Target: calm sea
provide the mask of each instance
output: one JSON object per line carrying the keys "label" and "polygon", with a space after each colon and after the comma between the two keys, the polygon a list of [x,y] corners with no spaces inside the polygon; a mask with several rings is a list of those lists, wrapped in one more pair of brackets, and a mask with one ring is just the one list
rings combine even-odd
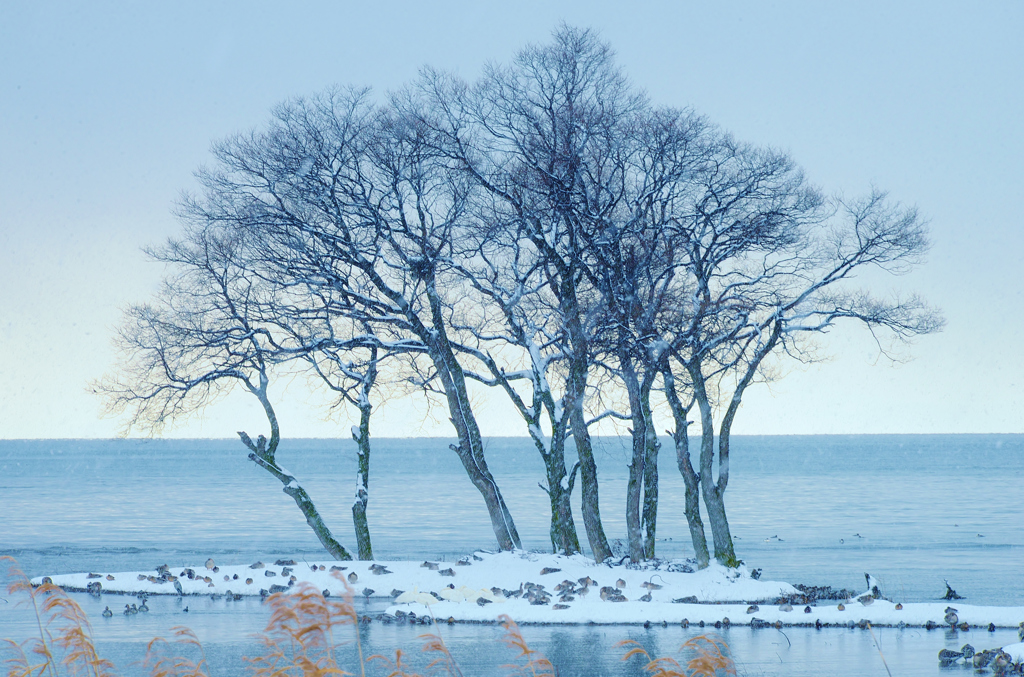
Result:
{"label": "calm sea", "polygon": [[[739,556],[769,579],[861,589],[867,572],[878,578],[886,595],[905,601],[931,601],[944,594],[946,580],[972,604],[1024,605],[1024,491],[1024,435],[880,436],[752,436],[735,438],[727,505]],[[224,564],[245,563],[277,554],[324,559],[318,543],[278,482],[252,464],[238,440],[0,440],[0,554],[15,556],[29,575],[96,570],[115,571],[201,563],[209,556]],[[375,439],[371,466],[369,519],[376,558],[450,558],[495,545],[482,500],[444,439]],[[768,640],[734,628],[729,639],[749,674],[817,674],[824,662],[855,657],[855,663],[877,667],[834,674],[879,674],[884,671],[869,638],[837,631],[836,637],[818,643],[810,633],[795,630]],[[342,542],[355,549],[350,508],[355,485],[355,445],[349,440],[284,440],[278,460],[299,477]],[[487,456],[527,548],[548,549],[547,495],[536,485],[543,480],[541,460],[526,439],[498,437],[487,442]],[[594,648],[639,634],[669,651],[686,639],[681,630],[573,629],[530,629],[541,649],[566,657],[562,674],[574,674],[573,654],[593,660]],[[213,601],[189,615],[189,624],[227,658],[252,646],[247,637],[266,622],[257,602],[223,610]],[[659,556],[692,556],[683,511],[681,481],[670,442],[665,439],[660,464]],[[627,441],[616,437],[596,440],[604,524],[610,538],[623,538]],[[880,638],[890,663],[905,661],[903,674],[936,674],[936,650],[969,640],[936,633],[890,634],[893,647]],[[160,612],[143,622],[100,629],[100,640],[127,657],[160,630]],[[416,630],[371,626],[367,640],[386,648],[414,638]],[[452,644],[471,646],[496,632],[492,627],[453,629]],[[23,617],[0,604],[0,637],[21,635]],[[613,657],[591,664],[589,674],[633,674]],[[971,643],[994,646],[995,637],[984,635]],[[575,518],[585,542],[577,497]]]}

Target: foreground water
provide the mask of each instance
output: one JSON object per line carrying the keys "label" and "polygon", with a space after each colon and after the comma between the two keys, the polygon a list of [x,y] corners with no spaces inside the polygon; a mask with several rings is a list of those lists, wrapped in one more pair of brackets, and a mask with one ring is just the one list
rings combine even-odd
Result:
{"label": "foreground water", "polygon": [[[728,502],[739,556],[767,578],[861,589],[865,571],[879,579],[887,595],[907,601],[932,601],[945,591],[945,579],[974,604],[1024,605],[1024,534],[1020,527],[1024,496],[1014,488],[1024,474],[1024,436],[876,436],[744,437],[735,439]],[[242,445],[232,440],[0,441],[0,492],[4,517],[0,525],[0,553],[15,556],[30,575],[91,570],[114,571],[200,563],[212,555],[220,564],[242,563],[277,554],[322,558],[318,544],[280,484],[247,460]],[[369,517],[376,555],[381,558],[451,558],[494,543],[481,500],[443,439],[377,440],[372,461]],[[219,674],[235,674],[233,656],[254,652],[251,635],[265,625],[266,613],[255,603],[193,602],[188,617],[165,598],[148,617],[100,619],[93,599],[79,599],[93,611],[101,644],[115,657],[136,660],[146,639],[186,620],[205,642]],[[869,632],[844,630],[767,632],[735,627],[724,634],[746,674],[822,674],[884,674],[884,668]],[[668,652],[697,632],[691,628],[527,628],[527,637],[562,667],[562,674],[634,674],[638,665],[618,662],[617,641],[634,637],[655,651]],[[300,477],[343,542],[353,544],[350,510],[355,476],[354,445],[346,441],[285,441],[278,459]],[[486,452],[527,548],[547,549],[547,497],[536,484],[543,477],[539,458],[524,439],[492,439]],[[1015,639],[1013,632],[944,634],[914,630],[881,630],[878,641],[894,674],[938,674],[935,655],[941,647],[992,646]],[[689,556],[679,474],[667,441],[660,461],[659,556]],[[601,439],[598,452],[603,518],[610,537],[624,536],[625,440]],[[491,625],[444,628],[454,652],[471,674],[490,674],[510,657],[494,641],[501,633]],[[372,625],[364,630],[368,653],[402,647],[415,653],[418,628]],[[0,636],[20,637],[31,630],[23,613],[0,607]]]}

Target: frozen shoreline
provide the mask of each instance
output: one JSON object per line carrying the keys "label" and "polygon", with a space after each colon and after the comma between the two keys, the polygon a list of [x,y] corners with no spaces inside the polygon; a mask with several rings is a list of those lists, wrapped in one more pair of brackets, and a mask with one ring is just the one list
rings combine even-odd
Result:
{"label": "frozen shoreline", "polygon": [[[731,570],[714,563],[706,569],[694,572],[692,564],[681,560],[652,562],[640,568],[597,563],[579,555],[570,557],[519,551],[498,553],[479,552],[455,562],[443,562],[395,561],[310,562],[287,559],[250,565],[177,567],[128,572],[90,572],[49,576],[49,580],[67,590],[130,595],[266,595],[306,583],[335,596],[346,594],[346,588],[356,596],[395,600],[386,612],[390,617],[399,612],[463,622],[492,623],[505,613],[521,624],[694,624],[766,627],[780,622],[783,626],[852,625],[948,627],[944,619],[946,607],[955,606],[959,624],[1017,628],[1024,619],[1024,607],[978,606],[953,602],[903,603],[900,610],[895,602],[861,595],[842,602],[820,600],[809,605],[776,605],[778,599],[801,594],[787,582],[753,580],[745,567]],[[561,597],[559,587],[570,581],[575,592]],[[39,585],[45,577],[35,577],[31,583]]]}

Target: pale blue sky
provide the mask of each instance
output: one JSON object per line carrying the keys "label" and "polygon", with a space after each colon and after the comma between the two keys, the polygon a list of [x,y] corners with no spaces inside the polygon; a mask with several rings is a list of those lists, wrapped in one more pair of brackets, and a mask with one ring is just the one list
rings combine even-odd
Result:
{"label": "pale blue sky", "polygon": [[[112,3],[4,2],[0,5],[0,437],[109,437],[118,431],[119,421],[99,419],[99,403],[85,388],[114,362],[110,338],[125,303],[147,300],[162,273],[139,250],[178,231],[170,209],[179,191],[193,187],[191,172],[207,160],[210,141],[263,123],[275,102],[337,84],[371,85],[379,92],[402,85],[425,63],[473,78],[487,60],[504,61],[527,42],[544,42],[559,21],[596,29],[616,50],[623,69],[659,103],[692,106],[742,139],[787,149],[821,187],[854,196],[877,184],[905,203],[916,204],[931,221],[934,246],[927,263],[912,275],[883,283],[922,293],[945,312],[946,332],[921,339],[910,351],[913,360],[896,368],[879,359],[867,334],[851,326],[828,337],[829,364],[792,368],[783,380],[750,393],[735,427],[737,433],[1024,432],[1021,266],[1024,239],[1019,202],[1024,190],[1024,2],[691,3],[551,2],[284,3]],[[348,421],[324,422],[320,408],[295,384],[278,394],[285,435],[338,436]],[[260,429],[260,413],[241,397],[224,402],[169,435],[225,437],[244,427]],[[420,404],[403,401],[389,408],[375,425],[376,435],[450,434],[443,415],[424,421]],[[487,434],[521,434],[522,427],[497,398],[481,402],[481,420]]]}

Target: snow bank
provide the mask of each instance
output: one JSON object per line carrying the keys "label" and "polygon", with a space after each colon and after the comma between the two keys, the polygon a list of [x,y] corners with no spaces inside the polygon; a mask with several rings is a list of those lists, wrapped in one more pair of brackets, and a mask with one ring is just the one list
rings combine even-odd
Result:
{"label": "snow bank", "polygon": [[[785,625],[857,624],[864,620],[874,625],[942,625],[947,603],[905,603],[899,610],[894,602],[863,597],[865,601],[821,602],[807,607],[772,604],[781,596],[800,594],[796,588],[785,582],[754,580],[745,568],[729,569],[716,564],[698,572],[686,561],[662,561],[635,568],[619,565],[598,564],[582,556],[568,557],[519,551],[496,553],[479,552],[456,562],[381,561],[377,562],[308,562],[290,559],[219,567],[210,559],[205,566],[165,568],[141,572],[67,574],[49,577],[66,590],[89,590],[123,594],[256,595],[284,591],[305,581],[333,595],[344,595],[347,587],[357,596],[395,599],[386,612],[393,615],[400,611],[466,622],[493,622],[506,613],[520,623],[586,624],[697,623],[759,626],[780,622]],[[1024,619],[1024,607],[975,606],[955,603],[959,621],[978,626],[1017,627]],[[561,600],[557,588],[567,580],[578,591]],[[580,595],[581,579],[587,580],[585,593]],[[526,599],[532,589],[534,603]]]}

